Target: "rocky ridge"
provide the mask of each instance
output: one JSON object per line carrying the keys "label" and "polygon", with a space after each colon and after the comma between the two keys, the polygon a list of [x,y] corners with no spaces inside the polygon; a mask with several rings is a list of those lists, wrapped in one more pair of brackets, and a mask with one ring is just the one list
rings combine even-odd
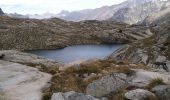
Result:
{"label": "rocky ridge", "polygon": [[168,0],[164,1],[160,0],[141,0],[143,1],[135,0],[127,0],[130,2],[129,5],[129,6],[119,9],[118,11],[114,13],[112,18],[110,19],[113,20],[124,22],[130,24],[132,24],[142,22],[144,21],[146,17],[150,16],[155,13],[157,13],[159,12],[160,15],[160,11],[165,8],[170,6],[170,2]]}
{"label": "rocky ridge", "polygon": [[133,62],[142,62],[146,64],[153,64],[153,63],[158,61],[161,62],[165,62],[169,68],[170,55],[169,54],[170,50],[169,45],[170,41],[170,36],[169,32],[170,32],[169,28],[170,22],[168,19],[169,19],[169,13],[166,17],[166,19],[164,19],[164,17],[161,19],[162,21],[152,28],[155,33],[156,34],[151,37],[147,38],[143,40],[138,41],[120,49],[121,50],[117,50],[114,54],[109,57],[110,59],[114,58],[117,59],[121,60],[119,59],[129,60]]}
{"label": "rocky ridge", "polygon": [[24,19],[12,18],[4,16],[0,18],[1,23],[0,26],[0,49],[3,50],[8,50],[12,49],[21,50],[28,50],[47,49],[51,49],[62,48],[70,45],[83,44],[91,44],[112,43],[129,43],[133,41],[149,37],[153,34],[152,33],[148,27],[145,27],[136,25],[132,26],[122,23],[110,21],[95,21],[97,20],[91,21],[73,22],[69,22],[55,18],[51,19],[40,20],[34,19]]}
{"label": "rocky ridge", "polygon": [[112,20],[124,22],[130,24],[134,24],[140,22],[142,22],[147,16],[151,15],[160,11],[166,7],[168,7],[170,4],[169,0],[128,0],[126,1],[116,5],[110,6],[105,6],[100,8],[94,9],[90,9],[79,11],[67,12],[69,11],[63,11],[57,15],[57,17],[65,20],[72,21],[92,20],[108,20],[106,19]]}

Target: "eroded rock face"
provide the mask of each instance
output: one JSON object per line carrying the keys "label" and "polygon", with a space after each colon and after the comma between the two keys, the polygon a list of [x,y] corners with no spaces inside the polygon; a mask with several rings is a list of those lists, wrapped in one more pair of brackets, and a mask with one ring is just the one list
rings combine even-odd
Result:
{"label": "eroded rock face", "polygon": [[79,93],[72,91],[69,92],[64,93],[58,92],[60,93],[55,93],[52,95],[52,99],[50,100],[100,100],[89,95],[86,95],[82,93]]}
{"label": "eroded rock face", "polygon": [[143,89],[137,89],[135,90],[130,91],[126,93],[125,94],[125,98],[129,100],[150,100],[152,98],[156,97],[153,93]]}
{"label": "eroded rock face", "polygon": [[170,100],[170,85],[161,85],[154,87],[152,90],[152,92],[156,94],[159,99],[160,100]]}
{"label": "eroded rock face", "polygon": [[114,73],[114,74],[102,77],[102,78],[93,82],[88,85],[86,89],[86,93],[95,97],[102,97],[112,92],[116,92],[117,91],[122,87],[128,84],[127,83],[128,78],[126,74],[120,73]]}
{"label": "eroded rock face", "polygon": [[41,100],[42,96],[42,90],[47,84],[47,82],[49,82],[51,78],[51,75],[44,73],[41,72],[34,68],[19,64],[15,63],[13,63],[5,61],[0,61],[0,97],[3,97],[4,99],[5,100]]}

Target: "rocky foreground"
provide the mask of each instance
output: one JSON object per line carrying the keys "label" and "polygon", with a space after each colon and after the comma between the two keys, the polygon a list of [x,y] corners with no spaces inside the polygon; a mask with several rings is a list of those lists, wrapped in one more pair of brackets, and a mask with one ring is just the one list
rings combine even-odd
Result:
{"label": "rocky foreground", "polygon": [[46,73],[41,72],[34,68],[32,68],[28,66],[23,65],[15,63],[8,62],[6,61],[1,61],[0,59],[0,100],[41,100],[42,96],[42,90],[44,87],[44,90],[47,85],[48,87],[48,82],[50,81],[51,77],[51,75]]}
{"label": "rocky foreground", "polygon": [[[158,70],[144,64],[131,63],[126,61],[102,60],[95,60],[84,62],[80,64],[72,65],[63,70],[64,69],[60,70],[57,66],[54,70],[54,67],[49,67],[48,64],[40,67],[42,65],[32,66],[33,64],[28,65],[27,62],[17,58],[13,58],[13,60],[11,60],[9,53],[6,58],[2,59],[0,62],[0,74],[1,72],[0,79],[0,99],[5,100],[65,100],[122,100],[126,99],[133,100],[169,100],[170,86],[169,87],[170,81],[170,74],[164,70]],[[25,52],[23,58],[28,58],[31,56]],[[20,52],[17,52],[16,56],[24,54]],[[39,61],[29,61],[34,63]],[[21,62],[23,64],[17,64]],[[13,62],[8,62],[10,60]],[[49,69],[44,69],[47,67]],[[64,65],[61,66],[64,67]]]}

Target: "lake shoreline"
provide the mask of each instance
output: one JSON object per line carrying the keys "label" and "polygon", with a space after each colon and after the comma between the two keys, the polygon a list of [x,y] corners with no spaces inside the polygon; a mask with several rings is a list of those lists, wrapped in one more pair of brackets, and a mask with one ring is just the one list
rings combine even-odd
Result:
{"label": "lake shoreline", "polygon": [[[99,59],[103,59],[108,56],[109,56],[115,51],[121,47],[125,45],[119,44],[84,44],[82,45],[74,45],[66,47],[62,49],[58,49],[42,50],[32,50],[24,51],[24,52],[33,54],[47,58],[52,59],[57,61],[66,63],[70,63],[81,60]],[[67,59],[73,59],[75,60],[70,60],[70,61]]]}
{"label": "lake shoreline", "polygon": [[46,49],[30,49],[32,50],[27,49],[23,50],[19,50],[19,51],[24,52],[26,52],[38,50],[50,50],[63,49],[67,47],[72,46],[85,45],[109,45],[113,44],[120,45],[126,45],[130,43],[126,43],[120,42],[121,43],[117,42],[112,42],[114,43],[87,43],[73,44],[69,45],[57,46],[52,48],[50,47]]}

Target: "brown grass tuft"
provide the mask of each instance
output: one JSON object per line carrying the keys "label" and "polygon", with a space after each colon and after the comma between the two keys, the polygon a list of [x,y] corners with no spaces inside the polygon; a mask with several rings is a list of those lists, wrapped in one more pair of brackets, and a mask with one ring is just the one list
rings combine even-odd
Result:
{"label": "brown grass tuft", "polygon": [[150,90],[154,87],[158,85],[165,85],[164,81],[162,81],[164,80],[160,78],[156,78],[151,80],[146,88]]}

